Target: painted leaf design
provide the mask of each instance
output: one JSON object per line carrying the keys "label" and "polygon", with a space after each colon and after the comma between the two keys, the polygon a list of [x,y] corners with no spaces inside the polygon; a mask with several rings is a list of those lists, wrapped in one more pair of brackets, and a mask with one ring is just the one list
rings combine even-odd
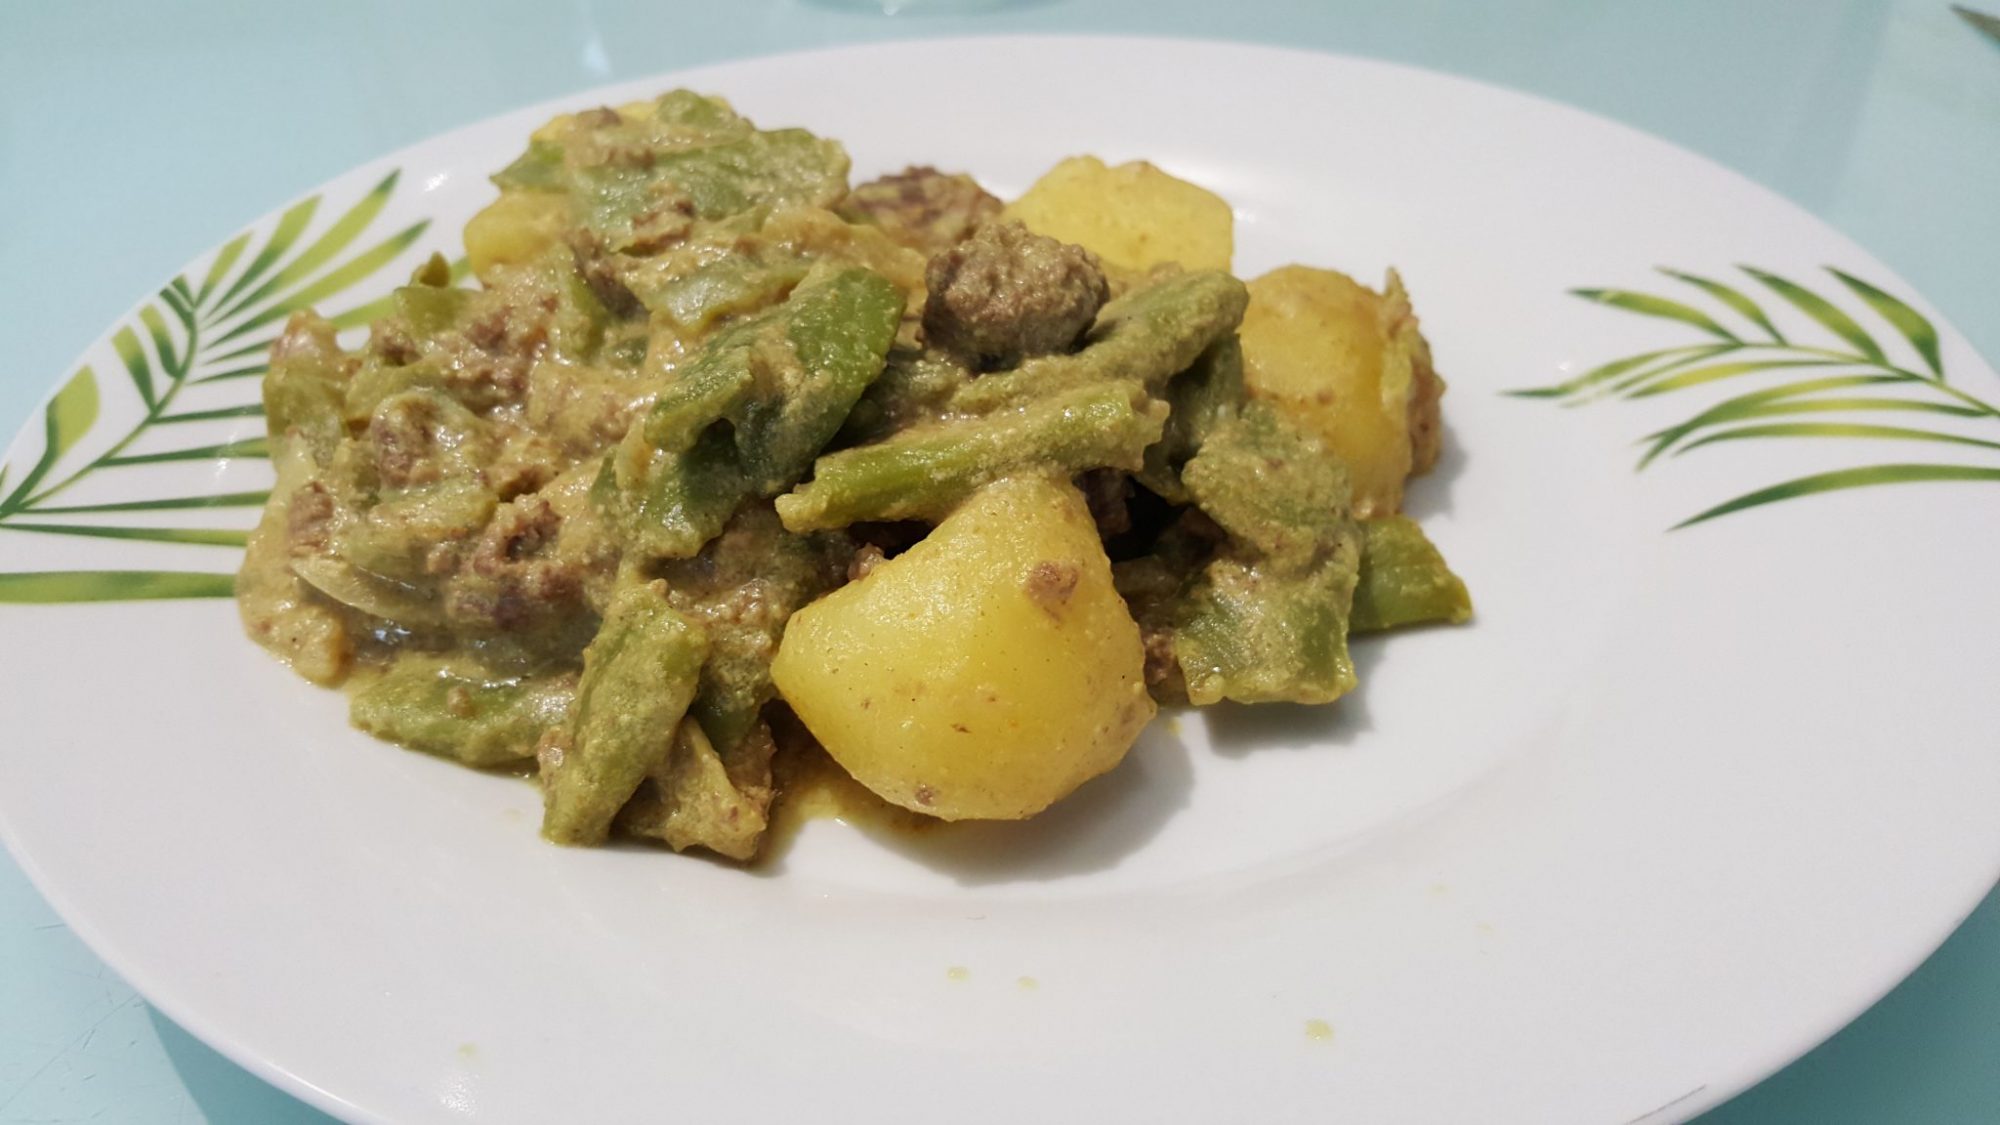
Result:
{"label": "painted leaf design", "polygon": [[[1738,286],[1693,272],[1661,267],[1659,273],[1693,287],[1722,309],[1758,327],[1768,339],[1659,349],[1611,360],[1560,384],[1510,393],[1518,397],[1557,399],[1572,407],[1600,401],[1652,399],[1725,381],[1752,380],[1818,368],[1847,369],[1840,373],[1765,386],[1709,405],[1684,421],[1646,435],[1637,468],[1643,470],[1665,454],[1757,439],[1820,439],[1920,442],[1986,456],[2000,450],[2000,428],[1979,434],[1874,419],[1881,415],[1926,415],[1970,426],[2000,422],[2000,407],[1946,382],[1937,327],[1908,303],[1845,270],[1827,267],[1847,292],[1896,331],[1922,361],[1923,372],[1896,365],[1878,339],[1836,302],[1772,271],[1740,265],[1742,272],[1837,339],[1847,350],[1788,339],[1764,306]],[[1821,473],[1750,492],[1702,512],[1679,525],[1683,527],[1784,499],[1888,483],[2000,480],[2000,465],[1874,465]],[[1678,301],[1621,289],[1572,289],[1577,296],[1640,315],[1681,322],[1713,337],[1728,333],[1710,312]]]}
{"label": "painted leaf design", "polygon": [[1887,363],[1887,356],[1873,337],[1848,315],[1817,294],[1780,276],[1744,265],[1743,270],[1771,289],[1784,299],[1855,348],[1860,355],[1875,363]]}
{"label": "painted leaf design", "polygon": [[38,506],[35,511],[44,515],[174,510],[229,507],[259,507],[269,498],[270,492],[263,490],[241,492],[67,506]]}
{"label": "painted leaf design", "polygon": [[1647,373],[1639,381],[1619,386],[1631,398],[1644,398],[1721,380],[1774,370],[1836,366],[1841,362],[1836,360],[1777,360],[1761,359],[1703,366],[1666,374]]}
{"label": "painted leaf design", "polygon": [[312,196],[284,212],[260,251],[216,303],[217,308],[233,307],[235,298],[278,263],[307,227],[320,202],[319,196]]}
{"label": "painted leaf design", "polygon": [[[158,428],[257,420],[264,413],[253,382],[265,374],[275,323],[299,308],[332,299],[373,279],[413,247],[430,226],[427,219],[369,239],[400,179],[392,172],[314,232],[324,200],[314,196],[288,207],[265,232],[245,231],[220,246],[195,283],[177,275],[107,340],[124,376],[110,389],[135,401],[143,416],[127,430],[98,440],[88,461],[58,480],[51,473],[98,422],[100,382],[88,366],[75,373],[44,410],[45,441],[39,457],[25,472],[0,464],[0,512],[0,531],[161,545],[241,549],[248,535],[238,528],[129,526],[106,522],[121,513],[214,512],[260,506],[269,498],[265,489],[192,495],[144,495],[145,468],[153,465],[268,457],[265,437],[241,431],[223,441],[197,428],[189,441],[142,441]],[[0,574],[0,603],[15,603],[229,596],[231,575],[143,569]],[[114,470],[128,472],[142,489],[134,498],[64,504],[56,497],[84,478]],[[213,398],[178,406],[181,391],[196,384],[221,384],[220,391],[240,380],[250,401]],[[378,313],[380,302],[362,301],[360,308]]]}
{"label": "painted leaf design", "polygon": [[1644,315],[1680,321],[1701,329],[1724,340],[1736,342],[1738,338],[1707,314],[1691,306],[1670,299],[1634,291],[1611,289],[1573,289],[1571,294],[1592,301]]}
{"label": "painted leaf design", "polygon": [[1714,345],[1702,347],[1662,349],[1607,362],[1564,382],[1547,387],[1512,390],[1504,393],[1515,397],[1532,398],[1558,398],[1577,394],[1663,360],[1669,362],[1655,371],[1686,362],[1694,362],[1731,350],[1734,345]]}
{"label": "painted leaf design", "polygon": [[219,250],[191,304],[199,306],[204,303],[240,257],[252,237],[251,232],[246,231],[232,239]]}
{"label": "painted leaf design", "polygon": [[1697,275],[1662,267],[1661,273],[1701,289],[1762,329],[1774,343],[1785,344],[1785,337],[1759,306],[1742,292],[1718,281]]}
{"label": "painted leaf design", "polygon": [[0,603],[39,604],[200,598],[224,598],[234,596],[234,577],[228,574],[125,570],[121,571],[72,571],[0,573]]}
{"label": "painted leaf design", "polygon": [[209,546],[242,547],[247,543],[248,532],[234,530],[106,526],[85,524],[65,524],[14,522],[7,525],[11,530],[83,537]]}
{"label": "painted leaf design", "polygon": [[216,319],[227,319],[302,281],[331,260],[356,239],[382,210],[395,187],[400,172],[392,172],[337,219],[313,242],[263,284],[220,312]]}
{"label": "painted leaf design", "polygon": [[308,285],[242,322],[222,335],[219,342],[227,342],[335,295],[370,275],[400,255],[422,235],[428,226],[428,222],[420,222],[400,231]]}
{"label": "painted leaf design", "polygon": [[221,460],[233,458],[260,458],[268,456],[267,439],[262,436],[223,443],[106,458],[99,463],[107,467],[148,464],[164,462],[196,460]]}
{"label": "painted leaf design", "polygon": [[1816,423],[1776,423],[1742,426],[1706,435],[1684,444],[1674,451],[1676,456],[1700,447],[1720,442],[1762,437],[1838,437],[1901,440],[1920,440],[2000,450],[2000,441],[1989,441],[1952,433],[1869,423],[1820,422]]}
{"label": "painted leaf design", "polygon": [[128,327],[122,327],[113,334],[112,341],[113,347],[146,406],[150,408],[157,404],[157,396],[150,362],[133,331]]}
{"label": "painted leaf design", "polygon": [[99,412],[99,398],[95,375],[88,365],[76,372],[44,408],[44,448],[36,463],[0,505],[0,511],[14,511],[23,504],[52,467],[79,441],[95,422]]}
{"label": "painted leaf design", "polygon": [[1694,525],[1728,514],[1779,501],[1822,493],[1887,484],[1956,481],[2000,481],[2000,467],[1954,465],[1889,464],[1819,473],[1755,491],[1710,508],[1676,525],[1676,529]]}
{"label": "painted leaf design", "polygon": [[1977,416],[1977,412],[1962,407],[1925,401],[1882,397],[1841,397],[1837,398],[1798,398],[1746,404],[1733,409],[1709,411],[1700,425],[1693,428],[1677,427],[1664,433],[1649,449],[1638,467],[1643,468],[1680,439],[1702,426],[1767,417],[1828,413],[1881,412],[1921,412],[1963,417]]}
{"label": "painted leaf design", "polygon": [[1939,378],[1943,377],[1940,342],[1936,329],[1927,318],[1896,297],[1864,281],[1838,269],[1828,267],[1830,272],[1872,308],[1875,312],[1899,331],[1923,360],[1928,369]]}

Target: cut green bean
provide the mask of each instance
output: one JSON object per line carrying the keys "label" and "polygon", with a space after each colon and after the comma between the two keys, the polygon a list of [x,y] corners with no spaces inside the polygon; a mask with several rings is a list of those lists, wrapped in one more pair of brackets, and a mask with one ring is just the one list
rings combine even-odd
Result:
{"label": "cut green bean", "polygon": [[756,398],[749,406],[736,438],[746,474],[757,493],[769,496],[789,488],[802,475],[839,428],[866,388],[881,372],[906,304],[904,294],[885,278],[866,269],[847,269],[797,291],[785,306],[781,322],[788,348],[771,348],[764,379],[776,392]]}
{"label": "cut green bean", "polygon": [[542,833],[553,842],[576,845],[596,844],[605,839],[614,816],[665,755],[693,697],[708,646],[702,630],[672,608],[662,581],[628,587],[612,600],[598,634],[584,653],[584,667],[573,713],[558,750],[544,759],[545,813]]}
{"label": "cut green bean", "polygon": [[357,728],[410,748],[480,768],[493,768],[534,759],[538,739],[548,727],[563,722],[577,685],[574,675],[530,677],[497,677],[461,660],[411,654],[402,656],[379,676],[357,689],[350,700],[350,719]]}
{"label": "cut green bean", "polygon": [[[754,858],[767,826],[771,792],[767,779],[764,785],[740,788],[699,724],[683,721],[676,732],[671,751],[650,772],[630,802],[620,811],[614,824],[621,832],[662,841],[677,851],[699,846],[740,862]],[[763,731],[761,742],[769,750],[769,734]]]}
{"label": "cut green bean", "polygon": [[906,431],[880,443],[825,455],[816,463],[813,480],[777,500],[777,509],[788,530],[807,531],[840,527],[860,521],[938,519],[983,484],[1022,471],[1078,472],[1103,466],[1134,470],[1142,466],[1145,448],[1159,439],[1168,406],[1147,396],[1135,382],[1081,386],[1009,411]]}
{"label": "cut green bean", "polygon": [[797,290],[783,306],[715,337],[666,389],[647,417],[629,432],[612,459],[609,485],[598,493],[636,553],[655,558],[687,558],[712,539],[747,498],[783,491],[803,474],[880,370],[903,309],[903,295],[878,274],[859,268],[843,270]]}
{"label": "cut green bean", "polygon": [[1439,551],[1414,520],[1399,515],[1362,522],[1362,548],[1351,622],[1354,633],[1370,632],[1423,623],[1461,623],[1471,618],[1472,606],[1465,584],[1449,567]]}
{"label": "cut green bean", "polygon": [[1208,436],[1237,415],[1245,400],[1241,346],[1233,333],[1211,344],[1188,369],[1170,378],[1163,393],[1172,408],[1161,440],[1147,449],[1145,467],[1138,475],[1139,482],[1172,503],[1188,503],[1189,495],[1179,476],[1182,468],[1199,451]]}
{"label": "cut green bean", "polygon": [[711,643],[691,712],[726,763],[733,762],[763,708],[775,695],[769,667],[790,614],[841,582],[853,543],[841,534],[796,535],[785,530],[768,504],[752,504],[741,509],[729,526],[694,558],[665,563],[659,571],[670,587],[669,599],[676,609],[702,626]]}
{"label": "cut green bean", "polygon": [[1105,306],[1079,352],[1031,358],[1012,370],[985,375],[963,386],[954,397],[953,409],[964,414],[982,414],[1029,402],[1076,386],[1126,381],[1137,382],[1153,394],[1161,393],[1169,378],[1189,368],[1206,349],[1238,327],[1247,304],[1247,291],[1239,280],[1219,270],[1175,275],[1134,291]]}
{"label": "cut green bean", "polygon": [[1254,403],[1210,435],[1181,475],[1196,502],[1230,536],[1198,576],[1175,615],[1174,650],[1190,702],[1200,706],[1220,701],[1323,703],[1339,697],[1356,684],[1346,639],[1359,562],[1360,532],[1348,515],[1349,496],[1345,468],[1319,445],[1265,406]]}

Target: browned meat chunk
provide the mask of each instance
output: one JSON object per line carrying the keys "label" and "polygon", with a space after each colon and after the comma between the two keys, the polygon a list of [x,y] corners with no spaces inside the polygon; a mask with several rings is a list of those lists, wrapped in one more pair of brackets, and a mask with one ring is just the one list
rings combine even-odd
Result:
{"label": "browned meat chunk", "polygon": [[1031,233],[1019,223],[1007,222],[983,226],[974,236],[933,257],[927,268],[928,297],[922,323],[931,344],[959,355],[984,371],[1009,367],[1028,357],[1067,352],[1090,325],[1110,294],[1097,258],[1085,249]]}
{"label": "browned meat chunk", "polygon": [[1102,538],[1107,540],[1126,533],[1132,528],[1129,506],[1133,491],[1129,476],[1119,469],[1104,468],[1090,470],[1080,475],[1076,481],[1086,500],[1088,508]]}
{"label": "browned meat chunk", "polygon": [[976,228],[998,216],[1003,204],[964,174],[946,174],[928,166],[911,168],[855,187],[836,209],[847,220],[877,226],[897,242],[930,256],[970,236]]}
{"label": "browned meat chunk", "polygon": [[526,392],[529,372],[548,340],[551,321],[558,308],[558,298],[547,275],[535,270],[508,271],[493,288],[483,291],[446,291],[465,293],[463,309],[450,326],[419,329],[397,315],[384,316],[372,326],[368,350],[381,361],[396,366],[424,363],[433,368],[443,390],[471,410],[482,413],[519,402]]}

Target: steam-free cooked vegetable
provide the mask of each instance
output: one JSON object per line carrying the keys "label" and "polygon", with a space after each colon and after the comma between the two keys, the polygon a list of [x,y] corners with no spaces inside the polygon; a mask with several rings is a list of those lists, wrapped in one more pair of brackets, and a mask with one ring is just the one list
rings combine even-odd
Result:
{"label": "steam-free cooked vegetable", "polygon": [[1436,459],[1441,385],[1398,278],[1379,296],[1330,271],[1287,266],[1246,285],[1231,274],[1232,216],[1224,200],[1151,165],[1072,158],[1005,207],[969,176],[918,166],[852,188],[840,144],[799,129],[760,130],[720,100],[677,90],[655,100],[557,117],[494,180],[500,196],[465,227],[470,287],[441,256],[423,265],[357,342],[309,311],[296,314],[275,343],[263,393],[276,481],[238,578],[239,606],[249,635],[313,682],[350,688],[353,725],[410,748],[476,768],[536,771],[548,840],[586,846],[616,835],[748,861],[759,854],[795,761],[825,753],[883,800],[939,819],[1028,818],[1119,763],[1160,704],[1328,702],[1357,687],[1348,632],[1467,618],[1466,590],[1416,523],[1396,514],[1406,478]]}
{"label": "steam-free cooked vegetable", "polygon": [[1032,473],[987,484],[913,548],[793,615],[772,671],[781,693],[831,756],[865,786],[892,803],[944,819],[1028,817],[1117,764],[1156,708],[1145,688],[1140,633],[1112,582],[1111,569],[1082,496],[1066,479]]}
{"label": "steam-free cooked vegetable", "polygon": [[1058,163],[1003,212],[1039,233],[1085,247],[1119,270],[1139,273],[1169,263],[1191,270],[1230,270],[1233,254],[1233,215],[1227,202],[1205,189],[1175,177],[1142,160],[1109,167],[1095,156],[1076,156]]}
{"label": "steam-free cooked vegetable", "polygon": [[1442,390],[1400,277],[1392,270],[1380,294],[1335,271],[1291,265],[1267,273],[1249,282],[1250,300],[1241,328],[1246,380],[1252,395],[1272,402],[1315,432],[1350,469],[1355,510],[1364,518],[1394,513],[1400,506],[1403,486],[1410,474],[1428,469],[1437,456],[1437,411]]}

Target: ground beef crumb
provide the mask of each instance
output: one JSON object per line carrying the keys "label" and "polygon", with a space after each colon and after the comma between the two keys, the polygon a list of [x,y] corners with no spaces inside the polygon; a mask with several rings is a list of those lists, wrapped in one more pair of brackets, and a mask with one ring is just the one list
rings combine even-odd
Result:
{"label": "ground beef crumb", "polygon": [[327,547],[336,513],[335,501],[323,484],[316,480],[308,482],[294,491],[287,501],[287,539],[293,554],[318,554]]}
{"label": "ground beef crumb", "polygon": [[960,356],[978,370],[996,370],[1015,365],[1025,358],[1068,351],[1087,330],[1110,294],[1100,263],[1089,251],[1033,233],[1017,222],[988,224],[968,239],[931,258],[926,272],[927,298],[922,321],[929,343]]}
{"label": "ground beef crumb", "polygon": [[847,220],[878,227],[894,241],[928,255],[934,254],[970,236],[977,228],[997,217],[1003,208],[1000,200],[985,191],[968,175],[943,173],[932,167],[912,167],[855,187],[837,208]]}
{"label": "ground beef crumb", "polygon": [[1172,630],[1164,627],[1144,627],[1142,631],[1144,681],[1154,698],[1162,702],[1184,702],[1186,693],[1184,675],[1178,663]]}
{"label": "ground beef crumb", "polygon": [[1033,602],[1053,617],[1058,615],[1074,593],[1081,579],[1081,569],[1074,562],[1048,560],[1037,563],[1030,569],[1023,588]]}
{"label": "ground beef crumb", "polygon": [[1119,469],[1101,468],[1088,471],[1080,475],[1076,482],[1084,496],[1091,516],[1097,527],[1100,537],[1107,540],[1129,532],[1133,526],[1128,505],[1134,493],[1129,476]]}

